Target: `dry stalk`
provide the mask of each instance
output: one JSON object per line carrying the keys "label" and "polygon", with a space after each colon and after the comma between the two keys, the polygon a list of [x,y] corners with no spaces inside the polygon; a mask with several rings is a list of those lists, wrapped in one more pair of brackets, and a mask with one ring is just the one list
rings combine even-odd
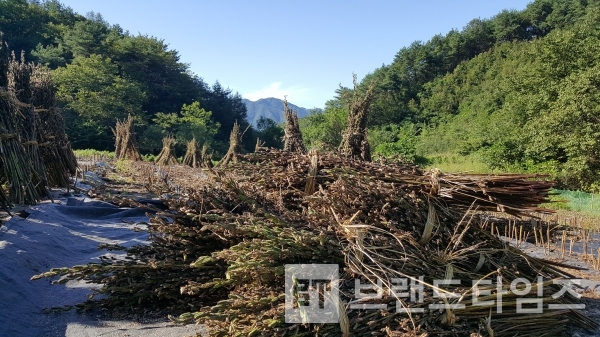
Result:
{"label": "dry stalk", "polygon": [[361,95],[357,80],[356,74],[353,74],[353,81],[354,87],[351,97],[347,92],[344,96],[348,106],[348,121],[346,129],[342,136],[342,141],[339,147],[339,152],[345,156],[356,159],[361,159],[365,161],[371,161],[371,156],[369,144],[367,138],[367,121],[369,113],[370,105],[374,97],[374,92],[375,82],[371,83],[365,92]]}
{"label": "dry stalk", "polygon": [[242,138],[245,133],[249,127],[242,133],[240,131],[239,125],[236,121],[231,132],[230,137],[230,142],[228,151],[225,155],[215,166],[219,167],[228,165],[231,160],[234,164],[238,162],[238,157],[241,153],[241,146]]}
{"label": "dry stalk", "polygon": [[124,159],[134,161],[141,161],[142,159],[141,155],[138,149],[137,142],[135,138],[134,123],[134,118],[129,114],[126,121],[117,121],[115,129],[112,129],[113,133],[115,136],[115,157],[118,161]]}
{"label": "dry stalk", "polygon": [[309,151],[308,155],[310,159],[310,164],[309,166],[307,180],[304,193],[305,192],[308,196],[314,193],[316,189],[316,177],[318,173],[318,159],[319,159],[317,150],[313,150]]}
{"label": "dry stalk", "polygon": [[284,118],[286,122],[284,130],[284,151],[302,153],[306,153],[306,149],[303,143],[302,135],[300,129],[298,119],[297,112],[289,108],[287,100],[287,96],[285,96],[283,101],[284,109]]}
{"label": "dry stalk", "polygon": [[174,153],[174,147],[177,141],[172,136],[168,136],[163,139],[163,148],[157,157],[155,161],[156,165],[162,166],[177,165],[178,163],[176,157]]}
{"label": "dry stalk", "polygon": [[[192,140],[187,143],[186,153],[183,159],[182,164],[193,168],[198,168],[202,166],[203,160],[203,155],[202,151],[198,147],[198,145],[195,136]],[[205,150],[203,146],[204,152],[206,152],[206,148]]]}

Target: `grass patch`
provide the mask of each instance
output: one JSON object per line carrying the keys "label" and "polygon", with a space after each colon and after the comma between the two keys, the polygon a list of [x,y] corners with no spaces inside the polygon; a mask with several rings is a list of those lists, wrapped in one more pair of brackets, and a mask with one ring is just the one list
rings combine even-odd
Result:
{"label": "grass patch", "polygon": [[110,172],[107,177],[112,180],[116,183],[125,184],[133,183],[133,179],[131,177],[133,170],[133,162],[129,160],[125,159],[121,159],[114,162],[115,173]]}
{"label": "grass patch", "polygon": [[[115,153],[108,151],[103,151],[92,149],[82,149],[78,150],[74,150],[75,155],[77,159],[82,160],[90,160],[94,158],[98,159],[102,159],[102,158],[111,160],[115,159]],[[143,161],[151,162],[155,162],[156,155],[152,154],[146,154],[142,156]]]}
{"label": "grass patch", "polygon": [[464,156],[451,153],[444,153],[427,157],[429,163],[423,167],[427,169],[438,168],[443,172],[460,172],[480,174],[499,173],[493,170],[479,158],[475,155]]}
{"label": "grass patch", "polygon": [[590,215],[600,216],[600,194],[595,194],[578,191],[558,190],[553,191],[558,194],[551,196],[551,199],[558,202],[543,205],[550,208],[567,210]]}
{"label": "grass patch", "polygon": [[143,161],[151,162],[155,162],[157,156],[153,154],[146,154],[141,156]]}
{"label": "grass patch", "polygon": [[80,150],[75,150],[73,151],[77,159],[90,159],[95,157],[98,158],[114,159],[115,155],[114,152],[105,151],[101,151],[93,149],[78,149]]}
{"label": "grass patch", "polygon": [[540,205],[546,208],[557,210],[555,217],[557,219],[557,223],[575,228],[596,229],[600,229],[600,194],[594,194],[578,191],[558,190],[554,190],[555,195],[551,195],[550,198],[553,202]]}

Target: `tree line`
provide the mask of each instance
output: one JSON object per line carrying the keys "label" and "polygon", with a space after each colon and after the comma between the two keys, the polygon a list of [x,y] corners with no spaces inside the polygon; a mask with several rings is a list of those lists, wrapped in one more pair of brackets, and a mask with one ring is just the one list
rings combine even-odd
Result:
{"label": "tree line", "polygon": [[[522,11],[506,10],[489,19],[474,19],[461,30],[453,30],[445,35],[436,35],[426,42],[417,41],[399,51],[391,64],[376,69],[362,80],[358,90],[365,90],[370,83],[376,83],[368,124],[369,139],[374,155],[393,156],[425,164],[448,157],[457,156],[477,160],[492,170],[522,172],[537,172],[550,174],[564,188],[600,192],[600,62],[600,25],[600,0],[535,0]],[[335,98],[327,102],[323,113],[315,113],[299,121],[309,147],[336,147],[348,113],[343,100],[345,88],[340,88]]]}
{"label": "tree line", "polygon": [[[506,10],[489,19],[474,19],[462,29],[434,36],[427,42],[417,41],[399,50],[391,64],[381,66],[363,78],[357,88],[340,88],[324,108],[299,121],[307,148],[338,149],[347,122],[348,106],[345,100],[353,90],[365,91],[374,83],[367,126],[373,156],[394,156],[409,161],[425,164],[457,156],[479,162],[491,170],[549,173],[564,188],[600,191],[599,69],[600,0],[535,0],[522,11]],[[248,125],[245,107],[240,96],[218,83],[208,85],[180,61],[178,53],[158,38],[127,33],[120,26],[107,23],[100,14],[92,13],[82,16],[57,1],[0,0],[0,29],[12,50],[25,50],[27,59],[49,67],[58,87],[58,98],[67,116],[67,130],[74,148],[113,149],[114,139],[110,127],[130,115],[134,116],[142,153],[158,153],[163,136],[170,134],[180,139],[180,150],[191,137],[212,146],[217,156],[226,152],[229,133],[236,120],[244,130]],[[267,146],[282,147],[283,129],[271,120],[261,119],[256,128],[244,133],[243,147],[252,149],[258,136]]]}
{"label": "tree line", "polygon": [[[129,114],[134,117],[142,152],[155,153],[160,150],[162,137],[168,134],[178,137],[181,148],[192,137],[203,143],[208,143],[219,153],[227,149],[228,136],[236,120],[244,130],[249,125],[246,115],[246,108],[238,94],[223,86],[219,82],[209,85],[190,70],[188,65],[181,62],[178,52],[169,48],[166,42],[158,38],[145,35],[132,35],[117,24],[110,25],[101,15],[93,12],[83,16],[57,1],[0,0],[0,28],[10,48],[18,54],[24,50],[27,60],[49,67],[58,88],[57,96],[66,116],[67,130],[73,147],[77,149],[90,148],[101,150],[112,150],[114,146],[114,137],[111,131],[117,120],[125,120]],[[278,130],[266,121],[262,122],[263,127],[246,133],[244,145],[249,148],[253,147],[256,136],[268,137],[268,134]]]}

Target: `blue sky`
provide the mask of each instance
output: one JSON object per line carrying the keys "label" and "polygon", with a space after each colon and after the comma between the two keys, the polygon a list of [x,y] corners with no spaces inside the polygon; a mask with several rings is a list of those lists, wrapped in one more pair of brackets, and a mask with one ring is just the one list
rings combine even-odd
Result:
{"label": "blue sky", "polygon": [[271,1],[261,0],[161,0],[61,0],[81,15],[91,11],[100,12],[109,24],[118,24],[130,33],[154,36],[163,40],[180,53],[181,61],[190,64],[191,70],[210,84],[216,81],[251,100],[269,97],[283,98],[286,94],[290,102],[306,108],[323,107],[325,102],[333,97],[338,85],[351,86],[353,71],[360,79],[383,64],[389,64],[399,50],[417,40],[427,41],[436,34],[445,34],[452,29],[462,29],[471,19],[492,17],[503,9],[524,9],[530,0],[489,1],[485,0],[436,1],[322,0]]}

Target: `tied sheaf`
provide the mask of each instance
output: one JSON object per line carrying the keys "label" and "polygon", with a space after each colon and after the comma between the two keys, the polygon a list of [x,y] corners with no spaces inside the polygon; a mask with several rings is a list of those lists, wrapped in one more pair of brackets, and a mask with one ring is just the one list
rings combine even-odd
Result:
{"label": "tied sheaf", "polygon": [[50,198],[49,186],[68,187],[70,177],[76,173],[77,163],[65,130],[62,114],[56,103],[56,88],[51,78],[49,69],[25,62],[23,53],[19,59],[14,54],[10,55],[8,47],[0,34],[0,173],[2,183],[7,185],[7,191],[0,187],[0,206],[10,214],[9,208],[14,205],[33,204],[45,198]]}

